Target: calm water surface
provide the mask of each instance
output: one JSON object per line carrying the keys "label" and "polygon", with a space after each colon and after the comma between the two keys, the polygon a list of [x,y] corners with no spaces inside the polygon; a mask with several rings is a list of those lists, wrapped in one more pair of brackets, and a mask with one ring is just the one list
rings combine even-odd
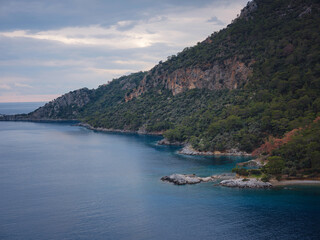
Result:
{"label": "calm water surface", "polygon": [[236,163],[247,159],[236,157],[195,157],[176,155],[177,148],[156,145],[157,137],[123,134],[101,133],[92,131],[66,123],[0,122],[0,239],[144,239],[284,239],[320,239],[320,187],[295,187],[267,190],[233,189],[215,186],[211,183],[185,186],[177,186],[161,182],[159,177],[173,173],[194,173],[203,176],[229,171]]}
{"label": "calm water surface", "polygon": [[23,103],[0,103],[0,114],[4,114],[8,115],[13,114],[19,114],[28,113],[44,105],[46,103],[44,102],[25,102]]}

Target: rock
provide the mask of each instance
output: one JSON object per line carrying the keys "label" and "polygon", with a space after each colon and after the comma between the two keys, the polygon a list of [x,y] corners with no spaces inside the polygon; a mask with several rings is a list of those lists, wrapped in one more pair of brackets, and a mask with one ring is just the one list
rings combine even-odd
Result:
{"label": "rock", "polygon": [[206,177],[204,178],[198,177],[194,174],[189,175],[185,174],[173,174],[169,176],[165,176],[161,178],[162,181],[171,182],[177,185],[194,184],[196,184],[202,182],[208,182],[213,180],[215,178],[210,177]]}
{"label": "rock", "polygon": [[176,141],[172,142],[171,142],[167,139],[165,138],[157,142],[158,145],[169,145],[176,146],[180,146],[184,145],[184,143]]}
{"label": "rock", "polygon": [[80,109],[90,102],[92,93],[92,91],[86,88],[82,88],[65,94],[48,103],[34,111],[27,116],[31,119],[57,119],[61,118],[70,119],[76,119],[79,113]]}
{"label": "rock", "polygon": [[125,101],[127,102],[158,86],[163,86],[175,95],[194,88],[199,89],[219,90],[222,89],[236,89],[243,84],[247,82],[248,78],[252,73],[252,66],[254,62],[252,59],[249,63],[245,63],[236,56],[226,59],[222,62],[216,61],[207,64],[205,69],[198,66],[194,66],[185,68],[179,68],[171,72],[166,69],[160,64],[154,67],[152,71],[149,71],[136,88],[129,94],[125,96]]}
{"label": "rock", "polygon": [[258,6],[256,2],[255,1],[251,1],[249,2],[248,2],[246,7],[241,10],[241,13],[239,17],[240,19],[244,19],[243,18],[248,20],[248,19],[252,14],[253,12],[257,10]]}
{"label": "rock", "polygon": [[271,188],[272,186],[273,185],[269,182],[263,182],[256,179],[248,179],[244,180],[243,178],[238,178],[240,179],[234,179],[224,180],[220,182],[220,185],[223,186],[228,187],[247,188]]}
{"label": "rock", "polygon": [[211,178],[214,179],[220,180],[224,179],[222,180],[231,179],[233,178],[237,175],[234,173],[223,173],[225,174],[216,175],[212,175]]}
{"label": "rock", "polygon": [[252,159],[254,160],[250,160],[246,162],[238,163],[237,164],[238,166],[247,167],[259,167],[259,168],[264,166],[264,163],[257,159]]}
{"label": "rock", "polygon": [[215,155],[215,153],[211,152],[207,151],[209,152],[201,152],[194,149],[193,149],[191,145],[186,145],[186,146],[182,148],[179,152],[180,154],[189,155],[199,155],[208,156]]}
{"label": "rock", "polygon": [[91,101],[91,98],[93,91],[86,88],[82,88],[65,94],[47,103],[43,106],[30,113],[26,114],[6,115],[0,116],[0,121],[51,121],[58,120],[56,121],[63,120],[76,120],[79,115],[82,108]]}
{"label": "rock", "polygon": [[240,151],[236,149],[231,149],[224,151],[226,152],[214,151],[215,152],[207,151],[198,151],[194,149],[193,149],[191,145],[187,145],[179,151],[180,154],[189,155],[193,155],[210,156],[216,155],[229,156],[250,156],[252,155],[245,152]]}

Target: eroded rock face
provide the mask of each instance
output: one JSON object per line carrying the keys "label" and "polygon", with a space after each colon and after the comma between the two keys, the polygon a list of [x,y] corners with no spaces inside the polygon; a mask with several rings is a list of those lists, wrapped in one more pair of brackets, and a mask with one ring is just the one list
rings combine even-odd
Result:
{"label": "eroded rock face", "polygon": [[233,58],[227,59],[221,63],[217,62],[207,65],[205,69],[199,66],[178,69],[172,72],[162,71],[161,66],[157,67],[153,72],[150,71],[143,79],[138,87],[133,90],[130,94],[126,96],[125,100],[128,101],[142,94],[147,91],[158,86],[163,86],[167,89],[171,90],[174,95],[178,94],[187,90],[194,89],[194,88],[201,89],[203,88],[211,90],[228,89],[236,89],[238,88],[247,81],[252,72],[251,66],[253,61],[247,65],[235,57]]}

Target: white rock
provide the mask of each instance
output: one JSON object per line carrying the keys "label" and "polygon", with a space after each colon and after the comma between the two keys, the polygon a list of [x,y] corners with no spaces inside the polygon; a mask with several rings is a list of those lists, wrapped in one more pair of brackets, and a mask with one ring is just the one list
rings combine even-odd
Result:
{"label": "white rock", "polygon": [[238,178],[240,179],[234,179],[224,180],[220,182],[220,185],[223,186],[229,187],[248,188],[268,188],[272,187],[272,184],[268,182],[263,182],[255,179],[251,179],[243,180],[243,178]]}

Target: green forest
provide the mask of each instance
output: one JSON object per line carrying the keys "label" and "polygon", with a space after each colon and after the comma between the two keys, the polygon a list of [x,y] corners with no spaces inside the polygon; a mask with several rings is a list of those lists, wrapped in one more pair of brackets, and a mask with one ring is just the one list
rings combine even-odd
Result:
{"label": "green forest", "polygon": [[[119,78],[92,91],[90,102],[82,108],[77,109],[80,114],[73,116],[75,106],[70,106],[57,114],[59,118],[76,118],[95,127],[137,131],[142,129],[147,132],[160,132],[170,141],[190,142],[197,151],[223,151],[234,147],[242,151],[251,152],[265,142],[269,136],[280,137],[293,129],[304,128],[292,141],[272,153],[275,160],[269,163],[276,162],[282,170],[276,170],[273,174],[283,173],[296,174],[302,169],[318,172],[320,160],[319,122],[312,123],[320,114],[320,2],[315,0],[256,0],[258,8],[246,17],[236,19],[224,29],[211,35],[207,40],[187,48],[151,69],[149,73],[164,71],[171,72],[189,67],[199,67],[205,70],[209,63],[236,57],[246,64],[253,62],[252,73],[245,83],[234,90],[224,89],[219,90],[193,89],[174,95],[164,86],[151,87],[141,95],[126,102],[125,97],[137,87],[149,72],[140,72]],[[274,169],[269,165],[264,172],[271,173]]]}

